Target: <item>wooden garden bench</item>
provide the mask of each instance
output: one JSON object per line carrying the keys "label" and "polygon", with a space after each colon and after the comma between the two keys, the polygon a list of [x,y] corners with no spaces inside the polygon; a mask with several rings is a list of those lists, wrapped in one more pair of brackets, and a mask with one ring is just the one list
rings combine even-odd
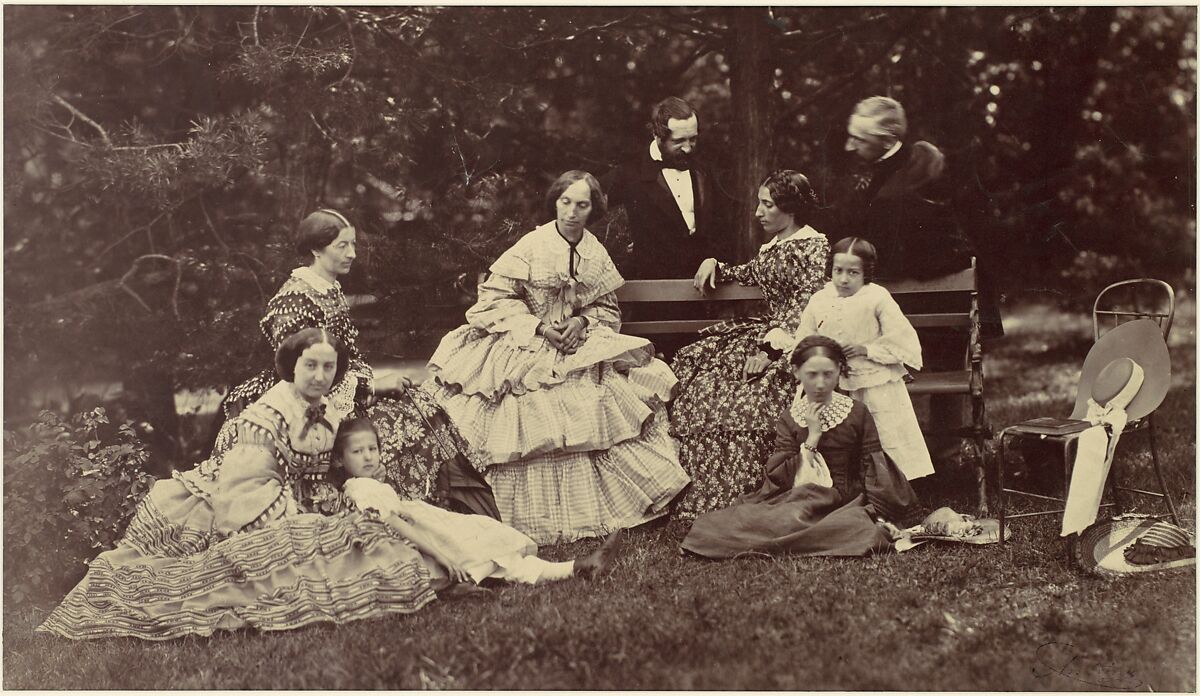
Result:
{"label": "wooden garden bench", "polygon": [[[983,355],[980,334],[977,275],[973,257],[970,267],[943,277],[929,280],[876,281],[890,292],[925,343],[930,340],[960,340],[964,350],[960,369],[934,372],[920,371],[907,386],[911,395],[954,394],[968,396],[971,404],[971,417],[968,426],[951,430],[930,431],[925,434],[953,435],[970,440],[975,448],[979,511],[983,514],[987,512],[984,476],[985,452],[984,441],[993,437],[986,416],[984,393]],[[759,288],[732,283],[722,284],[703,296],[696,291],[691,279],[630,280],[616,292],[621,307],[626,308],[643,303],[709,302],[719,307],[724,303],[737,304],[763,299]],[[623,322],[622,332],[652,339],[663,334],[693,333],[717,323],[722,319],[660,319]]]}

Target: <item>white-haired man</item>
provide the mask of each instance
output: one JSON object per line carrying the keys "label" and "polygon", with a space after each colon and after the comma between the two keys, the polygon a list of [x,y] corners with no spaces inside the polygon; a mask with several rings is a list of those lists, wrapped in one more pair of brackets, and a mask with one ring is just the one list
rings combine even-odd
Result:
{"label": "white-haired man", "polygon": [[851,235],[867,238],[875,244],[880,254],[878,273],[882,278],[912,277],[923,278],[935,277],[969,265],[969,257],[961,252],[962,246],[952,217],[944,207],[929,200],[928,188],[942,176],[946,160],[938,148],[925,141],[907,142],[907,119],[902,104],[888,97],[876,96],[858,102],[848,122],[845,149],[861,161],[848,189],[841,192],[834,229],[824,230],[833,239]]}

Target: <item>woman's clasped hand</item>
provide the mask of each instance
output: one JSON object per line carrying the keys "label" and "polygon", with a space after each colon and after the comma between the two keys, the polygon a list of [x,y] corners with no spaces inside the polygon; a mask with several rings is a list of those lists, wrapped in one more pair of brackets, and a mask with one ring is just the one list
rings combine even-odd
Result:
{"label": "woman's clasped hand", "polygon": [[566,354],[573,354],[586,340],[588,321],[579,315],[558,321],[551,325],[541,324],[539,328],[540,334],[555,348],[560,352]]}

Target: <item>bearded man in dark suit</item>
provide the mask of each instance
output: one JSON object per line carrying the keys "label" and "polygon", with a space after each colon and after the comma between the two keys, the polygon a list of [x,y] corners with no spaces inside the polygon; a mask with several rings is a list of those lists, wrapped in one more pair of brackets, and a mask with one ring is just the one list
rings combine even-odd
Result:
{"label": "bearded man in dark suit", "polygon": [[699,120],[696,111],[688,102],[676,97],[668,97],[653,106],[649,126],[653,138],[644,151],[610,171],[601,181],[610,209],[625,206],[632,245],[628,259],[619,269],[628,279],[691,278],[702,261],[710,256],[718,256],[720,243],[714,229],[714,204],[711,172],[697,159]]}
{"label": "bearded man in dark suit", "polygon": [[[700,118],[690,103],[677,97],[668,97],[653,106],[649,124],[651,140],[641,153],[611,170],[601,180],[611,210],[623,206],[626,211],[631,242],[628,255],[617,265],[623,276],[629,279],[691,279],[703,260],[709,257],[728,258],[726,243],[716,232],[718,216],[712,172],[697,158]],[[690,319],[708,317],[711,308],[701,303],[652,303],[639,306],[639,316],[634,317],[626,310],[626,319]],[[696,334],[669,334],[655,337],[655,345],[664,358],[669,359],[678,348],[696,339]]]}

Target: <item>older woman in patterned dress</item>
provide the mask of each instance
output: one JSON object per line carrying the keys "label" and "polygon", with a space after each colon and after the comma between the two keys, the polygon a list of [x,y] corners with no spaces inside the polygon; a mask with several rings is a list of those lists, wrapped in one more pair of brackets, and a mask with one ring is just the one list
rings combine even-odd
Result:
{"label": "older woman in patterned dress", "polygon": [[[382,461],[405,498],[424,500],[463,512],[499,517],[491,491],[480,473],[486,462],[471,459],[467,443],[433,400],[401,377],[386,385],[377,384],[370,365],[364,360],[356,344],[358,333],[350,318],[349,307],[337,278],[349,272],[356,257],[357,232],[345,216],[332,209],[321,209],[307,216],[297,227],[296,250],[307,265],[296,268],[270,302],[260,325],[273,351],[285,337],[304,327],[324,328],[345,343],[349,352],[349,368],[332,390],[329,398],[341,409],[370,417],[379,431]],[[231,390],[222,407],[230,419],[274,384],[274,373],[269,367]],[[227,424],[218,435],[215,450],[227,449],[231,432]],[[216,472],[207,469],[204,474],[214,481]]]}
{"label": "older woman in patterned dress", "polygon": [[677,505],[676,514],[686,518],[731,504],[738,496],[756,489],[762,483],[762,463],[771,450],[775,419],[788,407],[797,385],[780,350],[788,344],[811,295],[824,284],[828,239],[805,223],[818,205],[815,193],[805,176],[793,170],[778,170],[766,178],[759,187],[756,217],[767,238],[755,257],[745,264],[726,264],[710,258],[701,263],[694,282],[701,291],[722,281],[760,286],[770,312],[764,317],[726,322],[709,329],[705,337],[679,350],[671,365],[681,385],[671,409],[671,434],[680,441],[680,461],[694,481]]}

